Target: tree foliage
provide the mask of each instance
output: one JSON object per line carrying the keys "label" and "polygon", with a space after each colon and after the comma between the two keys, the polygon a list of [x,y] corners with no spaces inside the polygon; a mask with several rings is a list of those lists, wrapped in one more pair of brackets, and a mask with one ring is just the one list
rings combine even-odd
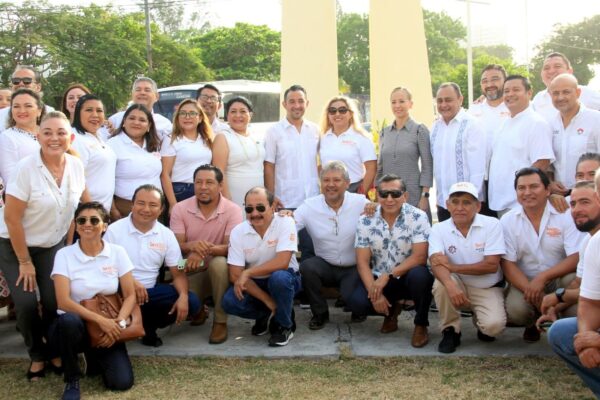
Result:
{"label": "tree foliage", "polygon": [[356,94],[364,94],[369,93],[369,81],[370,77],[369,72],[369,20],[368,15],[364,14],[348,13],[337,13],[337,37],[338,59],[338,73],[341,80],[348,85],[351,93]]}
{"label": "tree foliage", "polygon": [[273,81],[278,81],[280,76],[281,34],[264,25],[258,26],[245,23],[236,23],[233,28],[223,27],[215,28],[189,41],[199,50],[206,66],[213,70],[216,78],[221,80],[230,79],[243,79]]}
{"label": "tree foliage", "polygon": [[585,85],[594,77],[594,72],[590,66],[600,63],[600,15],[596,15],[578,23],[565,25],[557,25],[551,37],[537,46],[537,51],[536,55],[532,60],[532,70],[537,72],[531,77],[533,86],[537,91],[545,88],[538,71],[541,71],[544,59],[547,54],[554,52],[564,53],[571,62],[574,73],[580,84]]}

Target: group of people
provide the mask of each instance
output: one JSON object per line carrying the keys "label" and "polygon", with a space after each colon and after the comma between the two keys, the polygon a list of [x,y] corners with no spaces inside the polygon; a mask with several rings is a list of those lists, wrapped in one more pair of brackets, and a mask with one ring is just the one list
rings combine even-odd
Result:
{"label": "group of people", "polygon": [[[83,374],[100,373],[108,389],[127,390],[134,382],[126,346],[118,339],[137,303],[141,307],[145,346],[161,346],[157,329],[189,320],[191,325],[202,325],[208,318],[207,298],[211,298],[215,308],[209,342],[217,345],[228,340],[228,314],[254,320],[252,335],[269,335],[269,346],[286,346],[296,331],[294,298],[303,291],[312,311],[308,329],[321,330],[331,318],[322,287],[335,287],[356,324],[373,315],[383,315],[382,334],[398,330],[398,316],[404,308],[415,307],[411,345],[419,349],[429,343],[429,311],[433,298],[438,309],[442,336],[437,350],[451,354],[461,343],[461,311],[471,310],[479,341],[493,342],[509,323],[524,327],[523,340],[534,343],[548,322],[554,323],[549,335],[552,345],[599,395],[600,343],[595,308],[598,302],[596,240],[590,238],[600,227],[600,198],[592,181],[600,160],[600,94],[578,85],[565,56],[554,52],[545,59],[542,77],[548,87],[531,101],[531,87],[525,76],[507,76],[502,65],[488,65],[481,74],[483,99],[466,111],[458,84],[443,83],[435,94],[439,117],[430,129],[409,117],[413,103],[409,88],[394,88],[389,98],[395,121],[380,132],[378,156],[369,133],[363,130],[355,103],[345,96],[334,96],[325,107],[320,126],[303,118],[310,101],[303,86],[293,85],[281,95],[286,116],[260,138],[251,129],[253,103],[238,95],[224,103],[226,123],[217,118],[223,102],[219,88],[209,84],[199,88],[196,98],[180,102],[171,121],[151,111],[159,96],[154,80],[142,76],[133,83],[130,107],[106,119],[103,102],[82,85],[71,85],[64,94],[60,113],[42,103],[40,77],[33,67],[20,66],[13,72],[10,106],[1,110],[0,172],[5,188],[0,227],[0,264],[16,307],[17,325],[32,360],[26,376],[34,381],[50,370],[65,375],[64,399],[80,397],[79,379]],[[84,308],[80,301],[119,291],[124,301],[117,319],[107,319]],[[90,348],[85,328],[88,323],[97,323],[104,334],[99,347]],[[438,223],[432,225],[429,193],[435,179],[437,195],[435,201]],[[557,319],[579,313],[579,334],[573,319]],[[367,195],[374,186],[378,201],[372,204]],[[82,352],[86,356],[87,372],[77,362]]]}

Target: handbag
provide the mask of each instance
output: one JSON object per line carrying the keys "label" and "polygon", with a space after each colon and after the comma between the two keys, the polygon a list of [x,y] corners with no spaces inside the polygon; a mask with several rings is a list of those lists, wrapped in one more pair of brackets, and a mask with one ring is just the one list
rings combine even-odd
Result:
{"label": "handbag", "polygon": [[[80,304],[87,309],[106,318],[113,319],[117,318],[123,302],[121,295],[118,293],[109,295],[98,294],[91,299],[82,300]],[[126,320],[126,328],[121,330],[117,343],[138,339],[146,335],[143,326],[140,306],[136,303],[128,320]],[[86,321],[86,325],[91,347],[98,347],[104,335],[104,333],[98,324],[92,321]]]}

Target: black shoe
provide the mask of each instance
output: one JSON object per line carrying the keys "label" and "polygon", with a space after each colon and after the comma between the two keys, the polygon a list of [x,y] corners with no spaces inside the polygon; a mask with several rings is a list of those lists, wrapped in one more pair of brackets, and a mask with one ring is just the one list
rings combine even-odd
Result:
{"label": "black shoe", "polygon": [[163,345],[162,341],[158,336],[154,335],[147,335],[142,338],[141,343],[146,346],[155,347],[159,347]]}
{"label": "black shoe", "polygon": [[79,380],[73,380],[66,383],[64,389],[62,397],[62,400],[79,400],[80,398],[80,391]]}
{"label": "black shoe", "polygon": [[363,322],[367,319],[367,315],[358,314],[354,312],[352,312],[351,315],[351,322],[354,323],[359,323]]}
{"label": "black shoe", "polygon": [[456,333],[454,327],[447,327],[442,332],[443,337],[441,341],[438,346],[438,351],[442,353],[453,353],[460,344],[461,333]]}
{"label": "black shoe", "polygon": [[342,308],[346,307],[346,302],[340,297],[338,297],[335,302],[334,307],[338,308]]}
{"label": "black shoe", "polygon": [[271,319],[272,314],[269,314],[264,317],[255,320],[255,324],[252,326],[251,331],[252,335],[256,336],[260,336],[264,335],[270,331],[270,326],[271,326],[270,322],[274,321],[274,319]]}
{"label": "black shoe", "polygon": [[496,340],[495,337],[489,336],[485,334],[478,329],[477,332],[477,337],[480,341],[485,342],[492,342]]}
{"label": "black shoe", "polygon": [[269,346],[274,347],[283,346],[287,345],[289,341],[293,338],[294,334],[291,328],[279,327],[278,331],[273,334],[272,335],[269,340]]}
{"label": "black shoe", "polygon": [[329,314],[330,313],[327,312],[320,314],[314,314],[309,322],[309,329],[312,330],[318,330],[322,329],[329,320]]}

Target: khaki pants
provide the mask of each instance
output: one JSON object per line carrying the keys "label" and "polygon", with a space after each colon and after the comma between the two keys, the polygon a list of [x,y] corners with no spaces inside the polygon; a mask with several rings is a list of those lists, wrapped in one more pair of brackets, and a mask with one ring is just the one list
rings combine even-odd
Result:
{"label": "khaki pants", "polygon": [[[463,308],[474,312],[473,319],[474,323],[479,330],[486,335],[494,337],[498,336],[504,329],[506,324],[506,315],[504,307],[504,302],[503,289],[498,287],[486,288],[476,288],[471,286],[465,285],[461,279],[456,274],[451,274],[452,279],[465,294],[471,303],[470,307]],[[461,332],[460,326],[461,318],[459,311],[453,306],[447,291],[444,285],[440,281],[436,279],[433,288],[433,293],[439,312],[441,330],[452,326],[456,332]]]}
{"label": "khaki pants", "polygon": [[[540,312],[533,305],[525,301],[523,292],[512,286],[510,286],[507,291],[506,300],[506,309],[509,322],[516,325],[523,326],[531,326],[535,323],[536,315]],[[575,273],[571,273],[559,278],[555,279],[547,284],[544,290],[546,294],[554,292],[558,287],[566,287],[575,277]],[[573,313],[573,308],[576,313],[576,307],[572,306],[563,313],[562,316],[568,315]]]}
{"label": "khaki pants", "polygon": [[207,270],[193,273],[188,275],[189,289],[198,295],[201,301],[212,295],[215,305],[214,314],[214,322],[223,323],[227,323],[227,315],[221,305],[223,296],[230,284],[229,277],[229,272],[226,257],[220,256],[215,256],[210,262]]}

